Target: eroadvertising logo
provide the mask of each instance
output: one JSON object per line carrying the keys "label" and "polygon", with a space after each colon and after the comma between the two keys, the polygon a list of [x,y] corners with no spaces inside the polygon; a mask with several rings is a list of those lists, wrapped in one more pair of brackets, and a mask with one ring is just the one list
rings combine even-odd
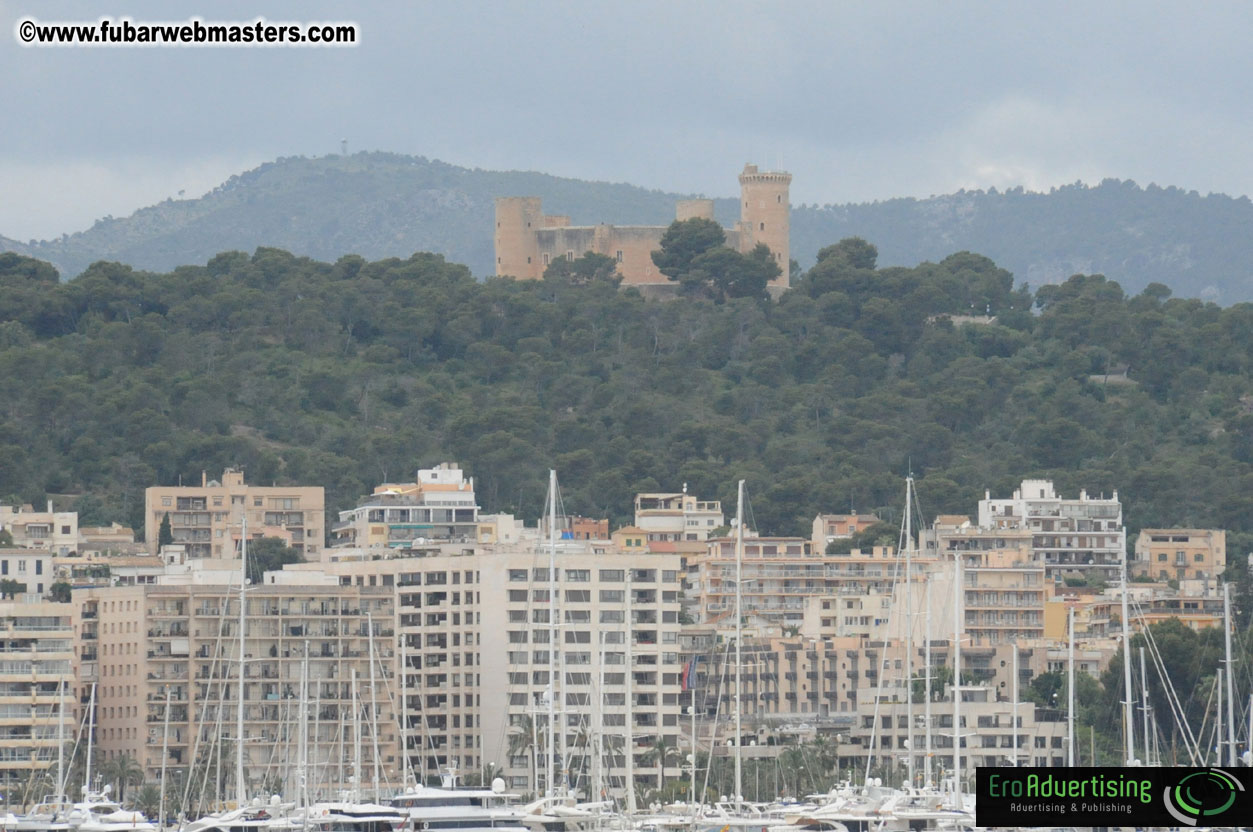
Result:
{"label": "eroadvertising logo", "polygon": [[1253,771],[1246,769],[1171,767],[1106,768],[979,767],[976,774],[976,825],[981,826],[1229,826],[1253,816]]}

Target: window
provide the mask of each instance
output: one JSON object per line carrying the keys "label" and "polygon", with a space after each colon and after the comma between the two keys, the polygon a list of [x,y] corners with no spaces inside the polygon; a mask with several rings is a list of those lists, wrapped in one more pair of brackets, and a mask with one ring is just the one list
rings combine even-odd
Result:
{"label": "window", "polygon": [[616,250],[616,260],[618,263],[622,263],[624,259],[624,255],[622,250]]}
{"label": "window", "polygon": [[624,571],[619,569],[618,570],[608,569],[601,569],[599,572],[599,578],[601,582],[622,582],[624,579]]}
{"label": "window", "polygon": [[566,260],[571,263],[574,259],[574,254],[573,250],[568,250],[566,253]]}
{"label": "window", "polygon": [[600,610],[600,623],[604,624],[609,623],[625,623],[625,612],[622,610]]}
{"label": "window", "polygon": [[569,603],[590,603],[591,599],[591,594],[590,590],[566,590],[566,601]]}
{"label": "window", "polygon": [[620,603],[624,601],[624,590],[610,590],[602,589],[599,593],[599,598],[602,603]]}
{"label": "window", "polygon": [[528,596],[527,590],[509,590],[509,601],[512,603],[526,603]]}
{"label": "window", "polygon": [[590,582],[590,569],[566,569],[566,578],[567,582]]}
{"label": "window", "polygon": [[763,231],[765,230],[765,224],[766,223],[762,222],[760,224],[760,230]]}
{"label": "window", "polygon": [[545,266],[549,265],[550,261],[550,256],[547,252],[542,255],[542,261]]}
{"label": "window", "polygon": [[508,580],[511,582],[525,582],[527,579],[527,570],[523,569],[510,569],[508,572]]}
{"label": "window", "polygon": [[167,507],[172,505],[172,498],[167,496],[161,498],[161,506]]}

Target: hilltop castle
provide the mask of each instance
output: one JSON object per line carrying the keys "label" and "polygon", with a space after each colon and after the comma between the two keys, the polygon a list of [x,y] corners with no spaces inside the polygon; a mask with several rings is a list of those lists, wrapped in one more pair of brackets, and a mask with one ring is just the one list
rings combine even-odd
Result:
{"label": "hilltop castle", "polygon": [[[540,197],[500,197],[495,200],[495,233],[496,275],[538,280],[554,257],[572,259],[589,252],[616,258],[623,286],[672,286],[671,282],[654,264],[650,254],[659,248],[666,226],[571,226],[569,216],[543,214]],[[789,287],[790,173],[779,171],[759,171],[756,165],[747,164],[739,177],[741,188],[741,220],[726,230],[727,245],[745,254],[761,243],[768,245],[782,272],[770,287],[776,293]],[[714,218],[713,199],[690,199],[677,202],[675,219]]]}

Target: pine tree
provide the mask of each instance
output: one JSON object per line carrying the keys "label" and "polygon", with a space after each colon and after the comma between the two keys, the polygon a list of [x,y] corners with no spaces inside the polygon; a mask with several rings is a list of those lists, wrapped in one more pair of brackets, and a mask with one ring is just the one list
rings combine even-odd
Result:
{"label": "pine tree", "polygon": [[159,528],[158,539],[158,544],[159,548],[174,543],[169,512],[165,512]]}

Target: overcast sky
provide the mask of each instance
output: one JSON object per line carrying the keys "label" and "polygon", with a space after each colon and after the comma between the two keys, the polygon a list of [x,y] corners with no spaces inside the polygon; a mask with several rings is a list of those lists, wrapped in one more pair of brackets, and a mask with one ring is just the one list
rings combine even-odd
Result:
{"label": "overcast sky", "polygon": [[[620,2],[228,3],[47,2],[0,0],[0,234],[23,240],[82,230],[102,215],[120,216],[180,192],[197,196],[233,174],[279,156],[327,154],[341,147],[417,154],[471,167],[531,170],[723,197],[736,193],[735,177],[745,160],[793,171],[793,203],[835,203],[1019,185],[1032,189],[1112,177],[1239,195],[1253,194],[1253,2],[1155,3],[965,2]],[[141,21],[180,20],[196,14],[208,20],[357,21],[361,44],[352,49],[36,48],[18,46],[14,28],[19,19],[96,21],[102,14]]]}

